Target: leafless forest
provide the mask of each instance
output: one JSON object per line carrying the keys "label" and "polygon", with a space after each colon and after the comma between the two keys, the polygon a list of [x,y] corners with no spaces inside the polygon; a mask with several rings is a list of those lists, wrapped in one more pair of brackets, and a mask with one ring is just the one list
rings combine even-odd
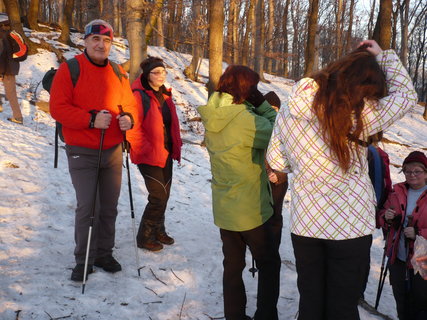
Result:
{"label": "leafless forest", "polygon": [[[150,0],[4,0],[0,0],[0,11],[8,13],[13,28],[23,33],[22,26],[41,31],[48,26],[62,29],[60,41],[72,45],[69,34],[75,30],[82,31],[88,21],[100,17],[110,22],[115,29],[115,33],[128,39],[130,46],[130,60],[125,64],[133,78],[137,75],[139,62],[146,55],[147,45],[164,46],[169,49],[192,54],[193,60],[186,70],[186,76],[196,80],[200,58],[210,58],[210,71],[209,88],[213,88],[221,73],[221,62],[249,65],[261,74],[265,72],[295,79],[308,75],[355,48],[360,40],[370,38],[377,40],[383,49],[394,48],[408,69],[415,84],[420,100],[425,102],[427,98],[426,62],[427,58],[427,0]],[[35,53],[38,47],[49,47],[46,43],[35,43],[27,39],[31,52]]]}

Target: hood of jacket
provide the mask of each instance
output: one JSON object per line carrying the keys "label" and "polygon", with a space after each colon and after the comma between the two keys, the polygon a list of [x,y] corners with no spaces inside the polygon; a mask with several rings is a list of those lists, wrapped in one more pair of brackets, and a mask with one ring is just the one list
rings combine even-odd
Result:
{"label": "hood of jacket", "polygon": [[204,123],[205,129],[212,132],[220,132],[238,115],[252,106],[244,103],[240,104],[233,104],[233,96],[227,93],[214,92],[209,99],[207,105],[201,106],[197,109]]}
{"label": "hood of jacket", "polygon": [[309,78],[303,78],[297,83],[293,86],[291,94],[289,100],[288,106],[290,114],[297,118],[302,119],[309,121],[317,120],[317,118],[313,112],[311,107],[315,96],[319,87],[317,83],[313,79]]}

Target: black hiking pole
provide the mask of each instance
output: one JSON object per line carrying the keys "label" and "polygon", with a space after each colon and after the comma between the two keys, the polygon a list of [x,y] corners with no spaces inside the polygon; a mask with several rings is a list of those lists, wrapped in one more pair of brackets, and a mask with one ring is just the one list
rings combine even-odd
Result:
{"label": "black hiking pole", "polygon": [[133,240],[135,252],[136,261],[138,276],[140,276],[140,270],[141,268],[139,262],[139,258],[136,240],[136,235],[135,218],[132,191],[130,174],[129,159],[129,145],[126,139],[126,135],[124,132],[124,146],[126,157],[126,162],[127,174],[128,182],[129,196],[130,202],[131,218],[132,222]]}
{"label": "black hiking pole", "polygon": [[85,259],[83,279],[82,290],[82,294],[84,294],[86,280],[88,264],[91,237],[95,212],[97,193],[98,189],[99,177],[101,162],[102,152],[105,132],[105,128],[101,130],[100,147],[99,145],[98,160],[96,174],[96,178],[93,197],[93,201],[91,213],[89,230],[88,235],[87,247]]}
{"label": "black hiking pole", "polygon": [[388,228],[385,241],[384,250],[382,258],[382,262],[381,265],[379,282],[377,292],[375,304],[374,308],[377,310],[385,281],[388,269],[388,265],[389,264],[385,265],[387,249],[388,238],[390,234],[390,232],[391,224],[388,224]]}
{"label": "black hiking pole", "polygon": [[54,168],[57,168],[58,162],[58,142],[59,144],[58,139],[59,134],[58,129],[59,131],[58,126],[57,124],[55,127],[55,137],[54,158]]}
{"label": "black hiking pole", "polygon": [[259,270],[255,267],[255,260],[253,256],[252,259],[252,266],[249,270],[250,273],[251,271],[253,278],[255,277],[255,273]]}
{"label": "black hiking pole", "polygon": [[[136,240],[136,235],[135,218],[132,191],[130,174],[129,157],[129,148],[130,146],[126,138],[126,133],[124,130],[123,135],[124,140],[123,144],[123,148],[125,152],[126,157],[125,158],[125,164],[127,169],[128,187],[129,193],[130,207],[131,213],[132,227],[135,253],[136,261],[138,276],[140,276],[140,269],[142,269],[142,267],[140,267],[139,260],[138,250]],[[119,108],[121,115],[124,115],[123,109],[121,105],[119,105]]]}

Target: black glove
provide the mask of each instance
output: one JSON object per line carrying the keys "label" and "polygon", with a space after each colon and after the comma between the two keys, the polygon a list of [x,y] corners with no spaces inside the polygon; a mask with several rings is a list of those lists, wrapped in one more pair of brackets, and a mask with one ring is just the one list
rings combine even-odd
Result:
{"label": "black glove", "polygon": [[258,90],[256,84],[251,90],[250,95],[247,97],[246,101],[247,101],[252,104],[255,108],[259,107],[265,100],[265,99],[261,92]]}

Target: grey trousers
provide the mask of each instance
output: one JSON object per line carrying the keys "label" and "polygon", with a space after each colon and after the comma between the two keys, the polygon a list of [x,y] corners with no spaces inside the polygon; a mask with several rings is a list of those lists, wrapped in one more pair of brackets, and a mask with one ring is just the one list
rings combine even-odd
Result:
{"label": "grey trousers", "polygon": [[[94,219],[93,224],[89,257],[89,264],[93,264],[95,258],[102,257],[111,254],[114,246],[115,236],[115,223],[117,215],[117,208],[120,192],[122,173],[122,149],[120,144],[112,148],[103,151],[101,161]],[[98,157],[98,150],[74,146],[66,145],[66,151],[68,159],[70,176],[75,190],[77,203],[75,214],[75,240],[76,246],[74,251],[75,259],[77,264],[83,264],[85,261],[89,229],[91,221],[92,209],[94,198]]]}

